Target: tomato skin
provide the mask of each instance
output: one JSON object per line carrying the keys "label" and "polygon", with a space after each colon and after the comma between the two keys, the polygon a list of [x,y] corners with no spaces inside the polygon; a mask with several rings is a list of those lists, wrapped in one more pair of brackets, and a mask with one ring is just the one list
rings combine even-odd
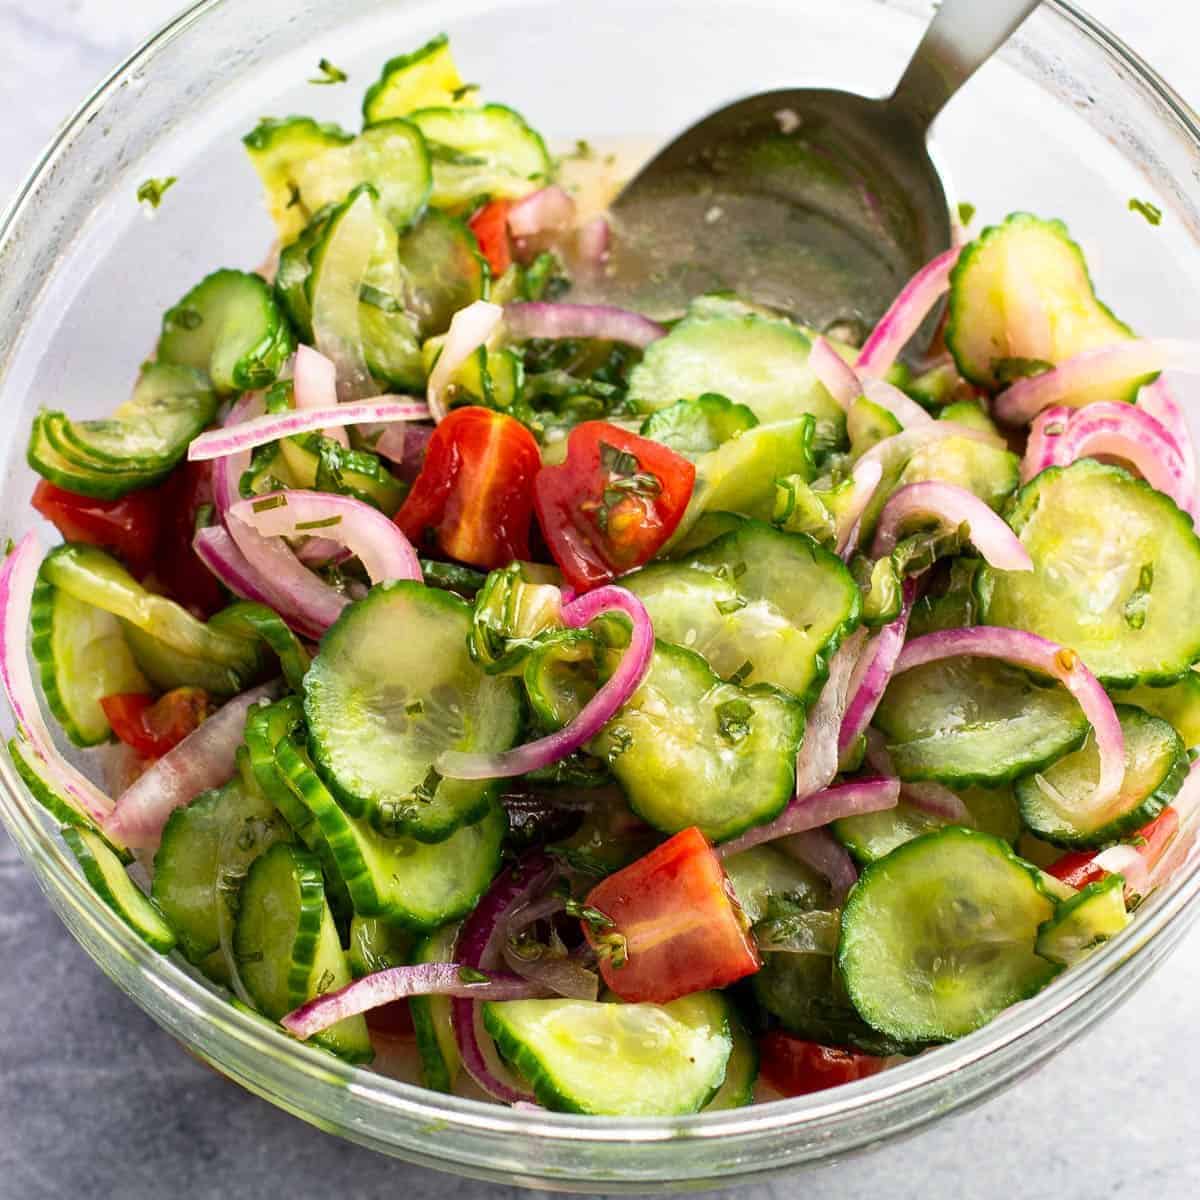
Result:
{"label": "tomato skin", "polygon": [[415,1033],[410,1009],[407,999],[401,999],[380,1006],[365,1013],[366,1023],[371,1034],[389,1038],[407,1038]]}
{"label": "tomato skin", "polygon": [[604,421],[589,421],[576,426],[569,435],[565,462],[541,469],[535,484],[535,504],[539,523],[551,554],[570,585],[582,593],[647,563],[672,536],[687,507],[695,481],[695,467],[691,462],[657,442],[634,435]]}
{"label": "tomato skin", "polygon": [[[716,854],[698,828],[692,827],[674,836],[627,867],[607,877],[588,894],[586,903],[612,920],[613,924],[599,929],[584,921],[584,931],[589,943],[600,951],[600,969],[607,986],[625,1001],[665,1003],[694,992],[723,987],[760,969],[759,955]],[[605,939],[614,933],[624,938],[626,961],[618,967],[605,951]]]}
{"label": "tomato skin", "polygon": [[100,704],[116,736],[143,757],[156,758],[163,756],[198,727],[209,712],[209,697],[203,689],[192,687],[180,687],[165,694],[157,700],[150,694],[136,693],[113,694],[102,698]]}
{"label": "tomato skin", "polygon": [[760,1038],[760,1074],[766,1083],[784,1096],[792,1097],[809,1094],[871,1076],[883,1070],[885,1059],[803,1040],[777,1029]]}
{"label": "tomato skin", "polygon": [[79,495],[58,487],[46,480],[39,480],[31,499],[33,508],[54,524],[66,541],[93,545],[113,553],[139,579],[148,573],[154,563],[161,535],[163,506],[155,490],[131,492],[117,500],[101,500]]}
{"label": "tomato skin", "polygon": [[514,418],[487,408],[472,406],[452,410],[434,432],[427,447],[424,462],[410,492],[395,517],[396,524],[418,548],[489,570],[505,566],[517,559],[530,559],[529,536],[533,510],[533,484],[541,463],[540,450],[532,434]]}
{"label": "tomato skin", "polygon": [[[1161,857],[1179,829],[1178,815],[1174,807],[1167,807],[1155,818],[1136,832],[1133,847],[1148,867],[1152,867]],[[1049,874],[1072,887],[1079,889],[1105,878],[1108,873],[1094,861],[1100,850],[1069,851],[1045,869]]]}
{"label": "tomato skin", "polygon": [[493,278],[499,278],[512,264],[512,248],[507,224],[509,212],[513,206],[513,201],[505,199],[494,199],[481,206],[467,222],[491,271]]}
{"label": "tomato skin", "polygon": [[201,619],[205,619],[226,605],[226,596],[219,583],[194,552],[193,545],[199,511],[203,506],[212,504],[211,462],[185,462],[179,464],[168,478],[155,492],[165,518],[154,570],[167,592]]}

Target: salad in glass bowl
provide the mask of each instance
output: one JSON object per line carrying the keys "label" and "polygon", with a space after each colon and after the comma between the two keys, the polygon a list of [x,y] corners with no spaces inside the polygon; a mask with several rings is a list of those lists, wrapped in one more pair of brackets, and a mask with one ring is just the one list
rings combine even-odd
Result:
{"label": "salad in glass bowl", "polygon": [[[671,323],[571,297],[601,293],[613,228],[588,184],[613,173],[588,146],[556,161],[524,118],[462,82],[444,37],[384,65],[356,133],[306,117],[265,120],[243,139],[278,229],[278,246],[260,270],[216,269],[171,307],[130,398],[101,420],[40,411],[29,434],[28,461],[41,477],[32,502],[65,539],[45,555],[34,533],[11,549],[0,571],[0,674],[19,729],[9,748],[19,774],[56,820],[98,897],[158,951],[177,954],[241,1005],[341,1058],[418,1078],[428,1088],[595,1115],[683,1114],[830,1088],[976,1030],[1122,931],[1135,907],[1191,853],[1200,791],[1190,754],[1200,743],[1200,571],[1194,448],[1162,370],[1200,370],[1193,343],[1140,339],[1095,295],[1082,252],[1061,222],[1016,212],[938,257],[912,279],[861,345],[724,292],[697,295]],[[168,181],[147,181],[138,197],[169,204]],[[932,346],[917,336],[947,298]]]}

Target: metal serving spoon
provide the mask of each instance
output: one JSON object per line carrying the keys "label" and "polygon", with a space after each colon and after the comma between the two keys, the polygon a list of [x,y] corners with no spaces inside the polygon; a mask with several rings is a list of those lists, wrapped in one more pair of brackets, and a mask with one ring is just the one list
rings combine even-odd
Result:
{"label": "metal serving spoon", "polygon": [[894,92],[882,101],[831,89],[782,89],[743,99],[702,119],[657,154],[623,189],[612,206],[613,249],[601,290],[606,299],[663,319],[680,316],[690,296],[727,289],[823,330],[843,324],[862,332],[874,325],[909,275],[951,244],[951,222],[945,190],[925,144],[930,123],[956,91],[1004,42],[1040,0],[944,0]]}

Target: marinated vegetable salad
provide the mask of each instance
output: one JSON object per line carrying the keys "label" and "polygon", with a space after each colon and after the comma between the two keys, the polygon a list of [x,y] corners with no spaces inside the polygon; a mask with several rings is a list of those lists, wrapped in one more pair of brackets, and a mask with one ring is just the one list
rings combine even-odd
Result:
{"label": "marinated vegetable salad", "polygon": [[[845,1083],[977,1029],[1110,939],[1191,851],[1200,787],[1190,754],[1200,741],[1200,584],[1195,453],[1163,369],[1200,369],[1194,344],[1137,338],[1096,296],[1081,251],[1060,222],[1016,213],[924,267],[860,347],[729,294],[700,295],[665,328],[634,312],[572,302],[572,290],[602,282],[610,225],[578,204],[536,131],[461,81],[444,37],[389,63],[366,95],[358,134],[302,116],[264,121],[243,139],[280,237],[270,271],[216,270],[174,304],[131,396],[104,420],[40,411],[28,442],[36,508],[66,539],[44,556],[33,533],[11,548],[0,573],[0,670],[18,728],[9,748],[18,773],[56,820],[96,894],[157,951],[175,952],[232,998],[297,1037],[354,1063],[411,1061],[425,1087],[590,1114],[653,1115],[725,1108]],[[58,749],[41,702],[74,747],[103,747],[104,788]],[[909,343],[946,296],[945,317],[931,349]]]}

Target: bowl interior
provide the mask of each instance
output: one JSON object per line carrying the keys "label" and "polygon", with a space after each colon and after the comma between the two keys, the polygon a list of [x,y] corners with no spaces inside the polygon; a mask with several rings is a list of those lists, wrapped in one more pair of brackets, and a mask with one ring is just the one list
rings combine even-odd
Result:
{"label": "bowl interior", "polygon": [[[572,0],[439,3],[311,0],[212,0],[190,11],[113,79],[68,128],[20,199],[0,239],[0,444],[4,457],[4,535],[18,536],[34,523],[27,500],[35,478],[22,459],[30,418],[40,405],[91,417],[122,400],[154,344],[162,311],[217,265],[252,268],[264,258],[274,236],[238,139],[263,115],[302,112],[356,126],[360,96],[384,59],[446,29],[465,77],[482,84],[483,96],[516,106],[564,152],[580,137],[608,146],[664,139],[705,111],[750,92],[790,85],[838,86],[877,96],[890,90],[930,13],[927,4],[868,0]],[[847,1152],[988,1093],[1051,1052],[1139,980],[1182,932],[1195,871],[1150,903],[1129,933],[1035,1000],[1007,1014],[979,1035],[836,1094],[711,1117],[663,1121],[592,1121],[520,1114],[425,1093],[340,1065],[225,1005],[205,985],[152,955],[94,905],[4,762],[0,810],[58,910],[106,972],[187,1044],[243,1083],[306,1119],[391,1153],[476,1175],[583,1188],[697,1187]],[[976,205],[975,228],[1018,208],[1065,219],[1088,256],[1099,293],[1136,331],[1179,336],[1200,304],[1200,218],[1192,185],[1200,158],[1200,138],[1188,111],[1119,47],[1063,5],[1040,10],[998,60],[987,65],[937,123],[935,145],[953,197]],[[142,212],[133,195],[142,178],[170,174],[180,181],[154,215]],[[321,55],[350,72],[349,86],[316,88],[306,83]],[[1167,215],[1157,229],[1127,209],[1132,196],[1154,201]],[[1177,387],[1185,402],[1196,386],[1184,378]]]}

